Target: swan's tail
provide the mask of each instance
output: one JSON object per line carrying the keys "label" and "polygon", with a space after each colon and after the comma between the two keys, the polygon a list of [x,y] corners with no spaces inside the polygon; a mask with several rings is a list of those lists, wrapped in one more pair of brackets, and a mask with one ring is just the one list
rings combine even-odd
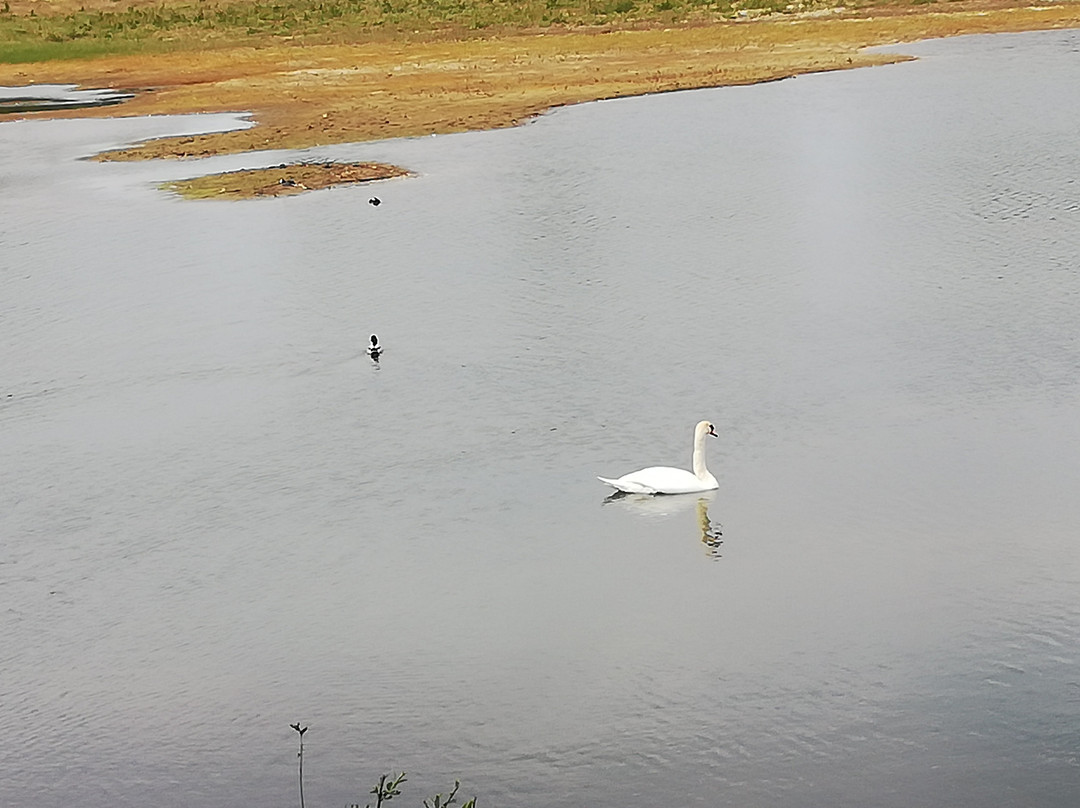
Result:
{"label": "swan's tail", "polygon": [[619,489],[619,487],[616,480],[609,479],[597,476],[597,479],[606,484],[614,488]]}

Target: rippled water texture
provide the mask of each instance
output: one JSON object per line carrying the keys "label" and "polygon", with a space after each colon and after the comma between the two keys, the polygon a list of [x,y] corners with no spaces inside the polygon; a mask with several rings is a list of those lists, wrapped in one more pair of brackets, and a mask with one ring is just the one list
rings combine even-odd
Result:
{"label": "rippled water texture", "polygon": [[[190,173],[282,161],[284,153],[185,163],[99,165],[75,159],[109,146],[157,134],[241,125],[234,117],[0,123],[0,603],[1,805],[17,808],[202,808],[297,805],[295,720],[306,722],[306,805],[364,804],[380,771],[407,770],[406,805],[461,780],[482,806],[1069,807],[1080,804],[1080,33],[1059,32],[917,44],[920,62],[773,83],[594,104],[560,111],[516,130],[312,150],[305,158],[389,159],[419,176],[363,187],[246,203],[183,203],[154,185]],[[721,485],[714,497],[610,502],[596,479],[653,464],[688,465],[694,421],[716,422],[708,460]],[[371,332],[387,347],[378,367],[362,351]]]}

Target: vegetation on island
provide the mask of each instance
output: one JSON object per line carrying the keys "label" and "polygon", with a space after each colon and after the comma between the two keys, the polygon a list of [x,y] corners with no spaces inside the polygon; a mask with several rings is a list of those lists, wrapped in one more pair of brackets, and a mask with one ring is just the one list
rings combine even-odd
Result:
{"label": "vegetation on island", "polygon": [[399,167],[377,163],[326,162],[316,163],[302,161],[257,169],[247,169],[207,175],[164,183],[159,187],[187,199],[239,199],[296,195],[303,192],[406,176],[409,172]]}

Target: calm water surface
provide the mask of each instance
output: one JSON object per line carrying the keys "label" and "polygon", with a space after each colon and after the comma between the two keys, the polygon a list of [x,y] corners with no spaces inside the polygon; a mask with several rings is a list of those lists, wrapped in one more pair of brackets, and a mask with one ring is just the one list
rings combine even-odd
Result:
{"label": "calm water surface", "polygon": [[[185,163],[95,165],[77,158],[142,137],[245,125],[233,116],[0,123],[0,752],[0,804],[17,808],[286,808],[296,804],[296,720],[306,722],[306,805],[363,804],[379,772],[408,770],[407,805],[461,780],[484,806],[1059,807],[1080,805],[1080,97],[1080,32],[1058,32],[917,44],[918,62],[775,83],[594,104],[560,111],[517,130],[311,150],[305,158],[391,159],[418,172],[374,189],[348,189],[249,203],[186,203],[154,189],[157,181],[283,159],[284,153]],[[709,463],[721,484],[715,496],[604,503],[604,476],[658,463],[688,465],[694,421],[716,422]],[[373,331],[388,348],[378,367],[362,351]]]}

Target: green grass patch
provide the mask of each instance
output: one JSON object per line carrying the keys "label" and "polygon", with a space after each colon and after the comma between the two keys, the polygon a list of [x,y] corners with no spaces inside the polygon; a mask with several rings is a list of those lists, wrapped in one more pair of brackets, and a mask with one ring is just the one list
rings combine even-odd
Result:
{"label": "green grass patch", "polygon": [[0,42],[0,62],[12,64],[42,62],[58,60],[82,59],[149,51],[153,43],[135,41],[84,39],[69,41],[28,41]]}
{"label": "green grass patch", "polygon": [[790,0],[741,0],[738,5],[742,9],[759,11],[765,13],[782,13],[790,3]]}

